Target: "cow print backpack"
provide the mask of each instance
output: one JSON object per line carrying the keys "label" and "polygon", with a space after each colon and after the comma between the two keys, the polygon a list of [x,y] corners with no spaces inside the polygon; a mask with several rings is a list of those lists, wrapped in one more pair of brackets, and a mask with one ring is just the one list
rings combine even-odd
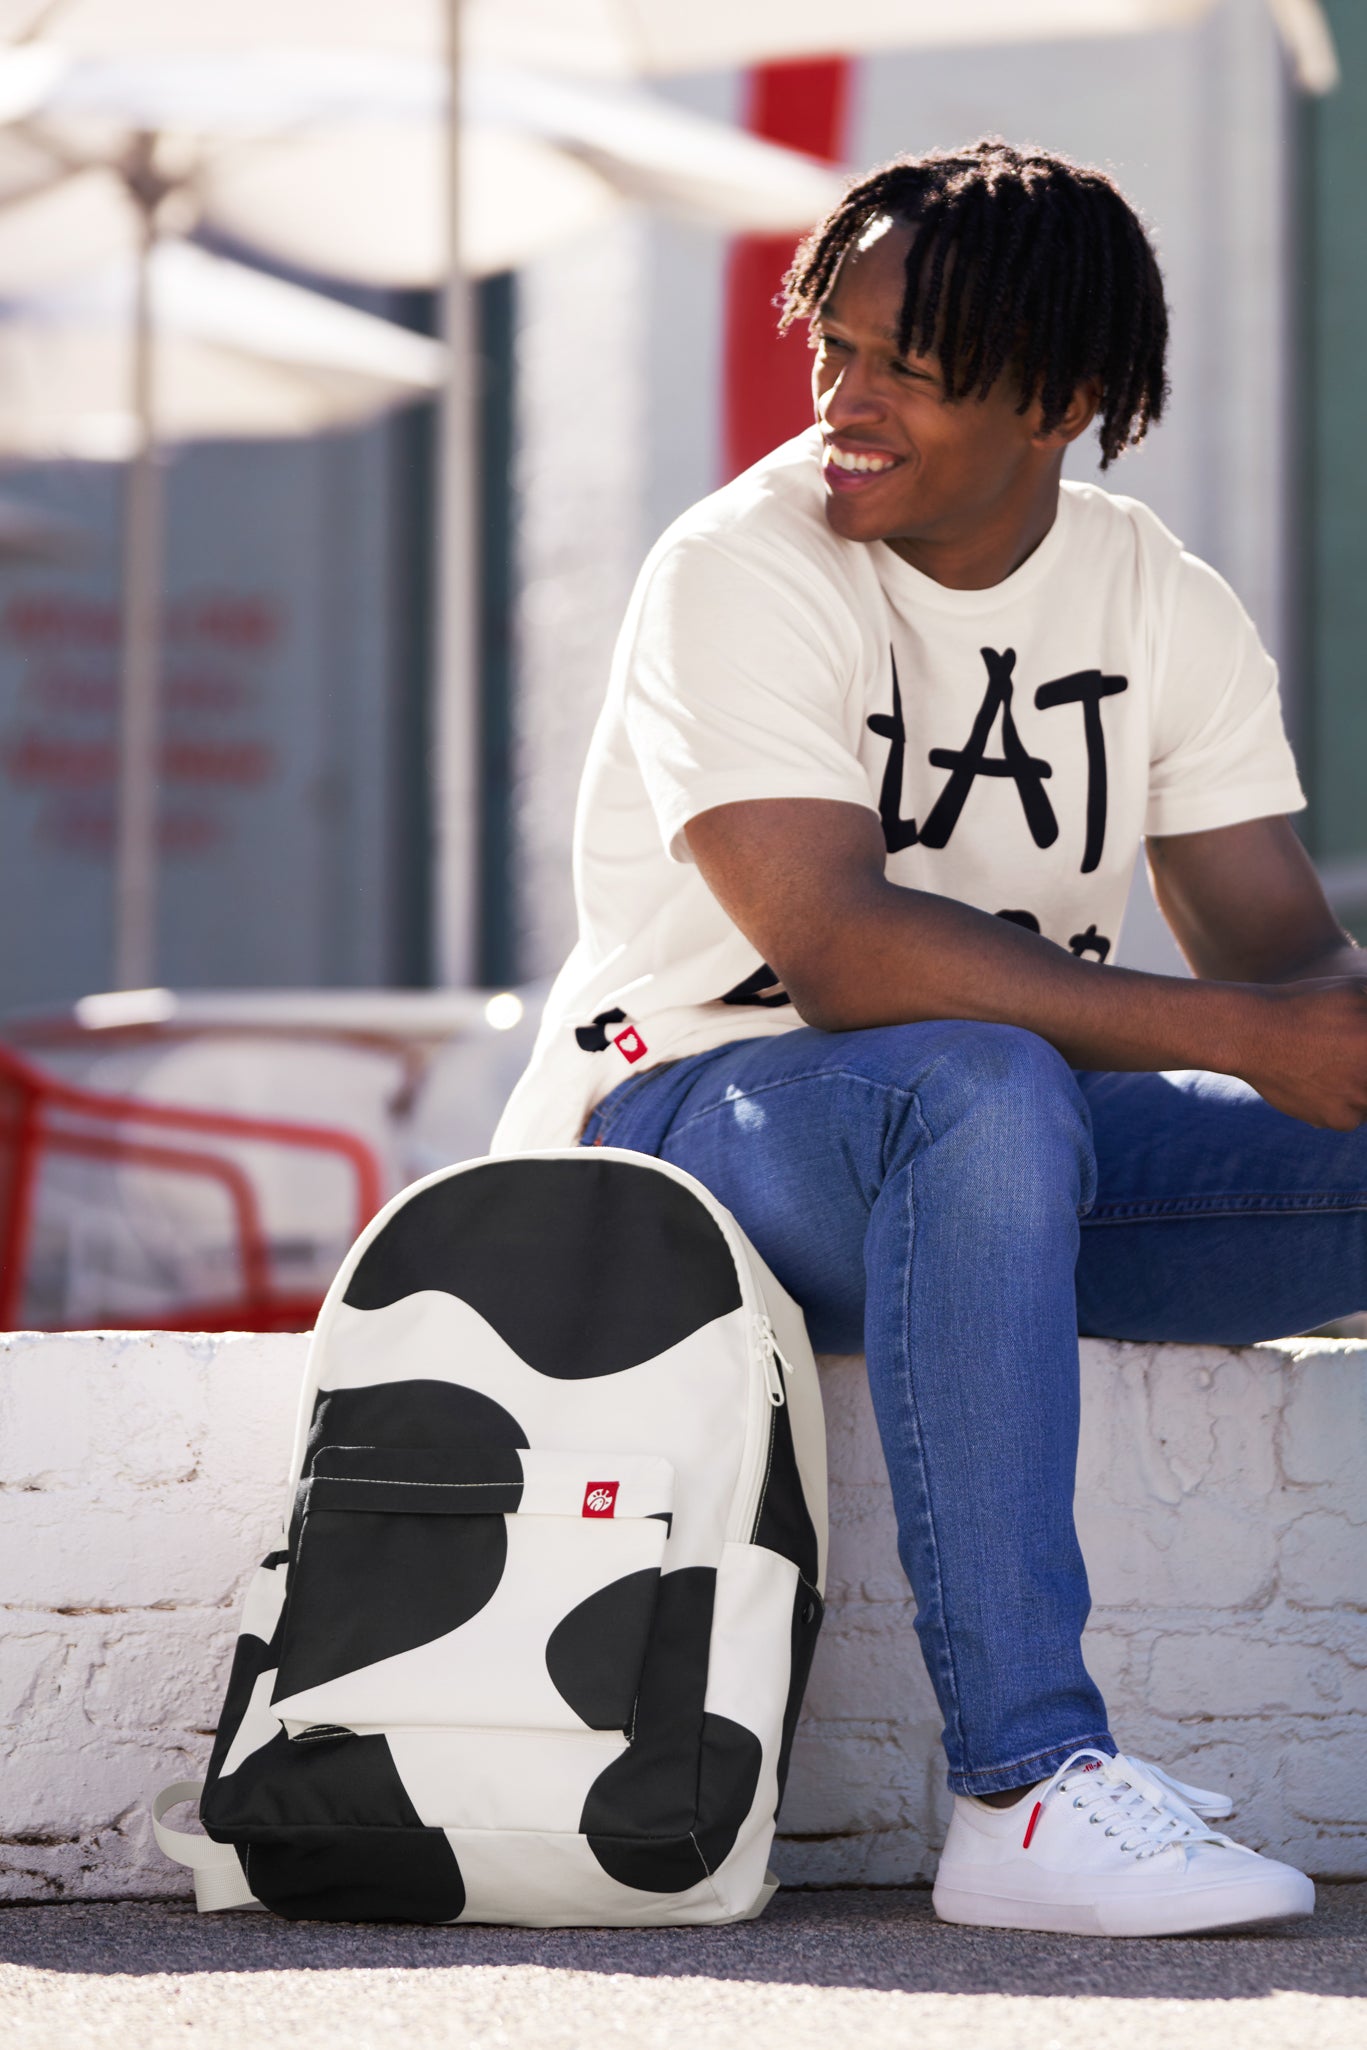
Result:
{"label": "cow print backpack", "polygon": [[208,1837],[170,1829],[166,1809],[201,1792],[193,1781],[164,1789],[152,1811],[162,1849],[193,1868],[200,1909],[261,1905],[291,1918],[568,1925],[714,1924],[759,1914],[777,1884],[765,1868],[822,1608],[826,1539],[824,1432],[816,1372],[801,1314],[724,1208],[686,1172],[637,1154],[607,1147],[476,1160],[430,1175],[395,1198],[360,1237],[325,1300],[311,1345],[292,1469],[290,1526],[254,1576],[199,1811]]}

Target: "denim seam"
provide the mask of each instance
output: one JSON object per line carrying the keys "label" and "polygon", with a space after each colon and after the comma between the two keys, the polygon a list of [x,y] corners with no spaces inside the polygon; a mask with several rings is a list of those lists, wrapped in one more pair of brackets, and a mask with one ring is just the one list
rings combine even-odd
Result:
{"label": "denim seam", "polygon": [[1102,1202],[1094,1206],[1083,1221],[1088,1224],[1123,1223],[1140,1219],[1155,1221],[1182,1221],[1194,1218],[1215,1218],[1227,1216],[1345,1214],[1367,1208],[1367,1196],[1357,1194],[1338,1197],[1321,1193],[1305,1195],[1266,1193],[1237,1195],[1229,1193],[1204,1197],[1171,1197],[1162,1199]]}
{"label": "denim seam", "polygon": [[[910,1321],[912,1281],[916,1247],[915,1154],[907,1165],[907,1221],[908,1251],[904,1269],[901,1314],[904,1383],[907,1409],[915,1431],[917,1456],[938,1608],[941,1620],[943,1669],[952,1692],[954,1737],[961,1758],[967,1754],[962,1718],[962,1691],[954,1654],[940,1563],[936,1519],[924,1451],[924,1439],[911,1361]],[[917,1092],[890,1086],[889,1093],[907,1098],[923,1137],[930,1143],[935,1143],[922,1110]]]}
{"label": "denim seam", "polygon": [[965,1780],[975,1780],[995,1777],[1033,1766],[1040,1761],[1058,1757],[1062,1760],[1080,1749],[1097,1748],[1106,1743],[1113,1743],[1114,1739],[1109,1731],[1102,1731],[1060,1744],[1050,1745],[1023,1757],[950,1776]]}

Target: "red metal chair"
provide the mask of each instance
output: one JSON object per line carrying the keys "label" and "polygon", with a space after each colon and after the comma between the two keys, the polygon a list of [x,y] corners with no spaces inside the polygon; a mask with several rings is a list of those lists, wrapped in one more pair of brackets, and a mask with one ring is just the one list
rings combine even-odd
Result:
{"label": "red metal chair", "polygon": [[43,1156],[60,1154],[198,1177],[219,1185],[231,1206],[241,1283],[238,1296],[186,1302],[132,1320],[113,1314],[88,1320],[104,1327],[211,1331],[304,1329],[313,1323],[320,1298],[276,1291],[272,1286],[269,1248],[252,1182],[239,1164],[207,1145],[185,1141],[255,1141],[335,1155],[351,1169],[355,1184],[355,1229],[358,1233],[381,1206],[383,1195],[380,1167],[370,1147],[356,1136],[336,1129],[166,1105],[73,1087],[0,1044],[0,1328],[13,1329],[22,1313],[28,1281],[35,1205]]}

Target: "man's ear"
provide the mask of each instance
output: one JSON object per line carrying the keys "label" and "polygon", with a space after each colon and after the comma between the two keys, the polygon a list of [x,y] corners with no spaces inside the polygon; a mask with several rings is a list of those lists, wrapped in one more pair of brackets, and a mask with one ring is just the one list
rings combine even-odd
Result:
{"label": "man's ear", "polygon": [[1063,418],[1051,426],[1046,436],[1039,433],[1033,437],[1041,449],[1064,449],[1080,435],[1084,435],[1101,408],[1101,383],[1089,376],[1076,390],[1068,402]]}
{"label": "man's ear", "polygon": [[1086,380],[1075,389],[1062,417],[1047,433],[1039,433],[1034,437],[1041,446],[1061,449],[1079,438],[1092,424],[1101,405],[1102,389],[1098,380]]}

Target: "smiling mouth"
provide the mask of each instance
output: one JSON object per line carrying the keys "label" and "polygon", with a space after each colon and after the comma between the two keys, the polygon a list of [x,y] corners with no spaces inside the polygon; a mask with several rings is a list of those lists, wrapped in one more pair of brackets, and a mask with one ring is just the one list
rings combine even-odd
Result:
{"label": "smiling mouth", "polygon": [[902,459],[880,451],[856,452],[845,450],[831,443],[826,443],[824,450],[823,466],[827,469],[834,469],[845,475],[880,475],[898,467]]}
{"label": "smiling mouth", "polygon": [[828,505],[835,499],[861,495],[871,492],[879,481],[904,465],[905,459],[881,453],[841,450],[827,443],[823,451],[822,477]]}

